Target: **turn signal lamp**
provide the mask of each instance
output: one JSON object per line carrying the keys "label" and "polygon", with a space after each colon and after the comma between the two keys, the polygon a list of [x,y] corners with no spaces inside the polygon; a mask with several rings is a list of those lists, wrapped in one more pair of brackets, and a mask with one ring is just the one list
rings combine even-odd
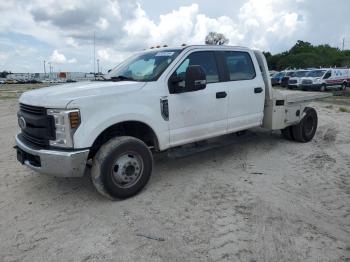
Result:
{"label": "turn signal lamp", "polygon": [[75,111],[71,112],[70,111],[69,116],[71,128],[76,128],[78,127],[80,123],[80,119],[79,112]]}

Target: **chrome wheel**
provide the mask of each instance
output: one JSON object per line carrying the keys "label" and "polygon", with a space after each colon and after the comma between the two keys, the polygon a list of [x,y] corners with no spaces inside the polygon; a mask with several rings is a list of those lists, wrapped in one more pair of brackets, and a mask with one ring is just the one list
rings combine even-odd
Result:
{"label": "chrome wheel", "polygon": [[111,170],[112,174],[112,179],[114,183],[118,186],[122,188],[127,188],[131,187],[137,183],[140,178],[143,171],[143,160],[138,154],[133,152],[129,152],[118,156],[114,163]]}

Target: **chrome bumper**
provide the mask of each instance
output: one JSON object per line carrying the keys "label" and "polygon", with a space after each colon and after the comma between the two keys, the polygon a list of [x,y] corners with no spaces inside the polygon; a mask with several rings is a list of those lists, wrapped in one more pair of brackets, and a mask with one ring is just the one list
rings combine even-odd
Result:
{"label": "chrome bumper", "polygon": [[80,177],[84,175],[87,160],[89,152],[88,149],[76,151],[60,151],[56,150],[36,149],[29,146],[23,143],[17,135],[16,138],[16,146],[27,154],[41,158],[40,159],[40,165],[33,165],[28,159],[24,159],[24,164],[32,169],[37,172],[54,176],[61,177]]}

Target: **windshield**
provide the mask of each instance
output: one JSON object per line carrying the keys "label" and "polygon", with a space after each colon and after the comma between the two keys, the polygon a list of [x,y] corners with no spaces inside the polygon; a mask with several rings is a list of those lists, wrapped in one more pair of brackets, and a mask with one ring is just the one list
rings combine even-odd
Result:
{"label": "windshield", "polygon": [[275,78],[279,78],[283,77],[285,73],[283,72],[278,72],[280,73],[276,73],[273,77]]}
{"label": "windshield", "polygon": [[152,51],[145,53],[139,54],[128,59],[120,65],[111,71],[105,78],[108,79],[131,80],[134,81],[156,81],[159,77],[169,65],[177,56],[181,52],[180,48],[175,50],[158,50]]}
{"label": "windshield", "polygon": [[291,76],[289,77],[294,76],[295,71],[294,73],[294,71],[289,71],[291,72],[287,72],[286,75],[287,76]]}
{"label": "windshield", "polygon": [[306,75],[309,77],[322,77],[326,71],[327,70],[313,70],[315,71],[311,71]]}
{"label": "windshield", "polygon": [[293,76],[294,77],[303,77],[307,75],[308,72],[309,74],[309,71],[298,71],[294,73]]}

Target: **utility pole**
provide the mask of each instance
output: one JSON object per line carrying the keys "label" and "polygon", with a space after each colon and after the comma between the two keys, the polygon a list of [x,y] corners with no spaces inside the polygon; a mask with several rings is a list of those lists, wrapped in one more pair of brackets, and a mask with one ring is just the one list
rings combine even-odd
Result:
{"label": "utility pole", "polygon": [[345,38],[343,38],[342,45],[342,51],[344,51],[345,42]]}
{"label": "utility pole", "polygon": [[100,72],[99,74],[100,71],[99,70],[99,59],[97,59],[97,74],[99,77]]}
{"label": "utility pole", "polygon": [[95,32],[94,30],[93,37],[93,63],[94,63],[93,67],[94,71],[93,70],[94,74],[94,80],[95,78],[95,72],[96,74],[95,69],[95,60],[96,62],[95,58],[96,60],[95,55]]}
{"label": "utility pole", "polygon": [[49,66],[49,79],[51,79],[51,73],[52,67],[51,66],[51,62],[48,62]]}
{"label": "utility pole", "polygon": [[46,61],[44,59],[44,78],[46,78]]}

